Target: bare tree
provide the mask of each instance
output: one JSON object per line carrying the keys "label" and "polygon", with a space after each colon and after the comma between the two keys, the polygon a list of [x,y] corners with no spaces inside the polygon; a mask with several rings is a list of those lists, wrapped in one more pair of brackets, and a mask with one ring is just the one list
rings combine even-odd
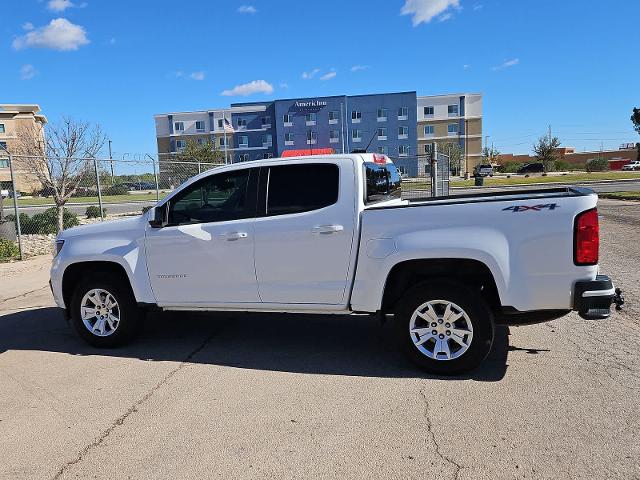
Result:
{"label": "bare tree", "polygon": [[21,156],[21,162],[26,169],[37,178],[46,191],[50,192],[57,207],[58,219],[58,231],[63,230],[63,220],[64,206],[75,192],[84,178],[89,175],[95,175],[92,158],[96,156],[106,142],[106,137],[102,132],[100,126],[74,120],[70,118],[63,118],[60,123],[53,125],[47,125],[44,134],[36,127],[24,127],[18,130],[15,153]]}

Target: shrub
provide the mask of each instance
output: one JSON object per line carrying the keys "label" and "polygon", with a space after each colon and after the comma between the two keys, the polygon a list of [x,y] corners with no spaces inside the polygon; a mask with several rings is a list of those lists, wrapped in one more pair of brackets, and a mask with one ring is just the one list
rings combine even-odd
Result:
{"label": "shrub", "polygon": [[[100,208],[99,206],[91,205],[86,208],[85,215],[88,218],[100,218],[101,216]],[[106,215],[106,208],[102,208],[102,215]]]}
{"label": "shrub", "polygon": [[[30,217],[26,214],[22,213],[20,215],[21,232],[24,234],[53,234],[57,233],[57,207],[51,207],[40,213],[35,214]],[[63,219],[63,228],[66,229],[79,225],[79,221],[77,215],[64,208]],[[6,220],[15,221],[15,215],[8,215]]]}
{"label": "shrub", "polygon": [[569,170],[570,164],[567,162],[563,160],[559,160],[557,161],[556,162],[556,170],[559,171],[565,171]]}
{"label": "shrub", "polygon": [[102,194],[105,195],[127,195],[129,192],[129,188],[124,184],[117,184],[105,188],[102,190]]}
{"label": "shrub", "polygon": [[5,260],[17,257],[19,254],[19,250],[17,245],[12,241],[0,237],[0,260]]}
{"label": "shrub", "polygon": [[500,171],[506,173],[516,173],[518,169],[522,167],[523,165],[522,163],[516,162],[507,162],[501,167]]}
{"label": "shrub", "polygon": [[588,172],[609,171],[609,163],[607,159],[601,158],[595,158],[587,161],[586,168]]}

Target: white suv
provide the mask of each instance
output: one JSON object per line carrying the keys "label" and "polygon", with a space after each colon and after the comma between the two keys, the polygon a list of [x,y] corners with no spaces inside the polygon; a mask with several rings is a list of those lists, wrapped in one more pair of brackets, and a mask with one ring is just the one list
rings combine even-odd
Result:
{"label": "white suv", "polygon": [[640,170],[640,160],[637,160],[624,165],[622,168],[623,171],[633,171]]}

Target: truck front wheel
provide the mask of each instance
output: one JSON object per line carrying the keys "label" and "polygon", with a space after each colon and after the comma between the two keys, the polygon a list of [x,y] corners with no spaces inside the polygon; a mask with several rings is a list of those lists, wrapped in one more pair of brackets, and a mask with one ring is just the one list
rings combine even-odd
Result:
{"label": "truck front wheel", "polygon": [[123,285],[122,279],[110,274],[99,274],[91,275],[79,281],[73,293],[70,306],[71,323],[78,334],[87,342],[95,347],[109,348],[123,345],[132,339],[139,329],[141,314],[129,289]]}
{"label": "truck front wheel", "polygon": [[460,283],[424,283],[411,288],[400,301],[396,313],[396,327],[402,347],[413,362],[428,372],[443,375],[453,375],[463,373],[475,368],[485,359],[491,348],[494,336],[494,327],[493,316],[487,304],[479,294]]}

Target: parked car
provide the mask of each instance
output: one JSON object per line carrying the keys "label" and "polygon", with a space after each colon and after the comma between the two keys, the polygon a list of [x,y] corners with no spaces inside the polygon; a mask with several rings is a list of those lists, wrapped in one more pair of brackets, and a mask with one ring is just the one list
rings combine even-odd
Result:
{"label": "parked car", "polygon": [[622,166],[622,170],[625,171],[633,171],[640,170],[640,160],[638,161],[634,161],[626,164]]}
{"label": "parked car", "polygon": [[597,195],[590,190],[568,187],[471,195],[461,198],[402,200],[400,174],[387,156],[374,154],[348,154],[298,158],[270,159],[224,166],[202,173],[182,185],[142,216],[72,228],[61,232],[56,239],[57,252],[51,268],[51,285],[55,300],[82,339],[97,347],[115,347],[134,338],[145,310],[275,312],[328,314],[340,321],[336,314],[369,313],[383,319],[392,313],[396,340],[409,357],[425,370],[441,374],[456,374],[477,367],[491,350],[496,322],[513,325],[550,321],[575,310],[585,319],[609,318],[612,301],[622,303],[609,278],[598,273],[598,232]]}
{"label": "parked car", "polygon": [[482,165],[477,165],[474,169],[474,176],[478,176],[485,177],[487,176],[492,177],[494,173],[494,169],[492,165],[488,164],[480,164]]}
{"label": "parked car", "polygon": [[528,163],[524,165],[517,170],[517,173],[520,174],[539,173],[543,173],[544,171],[544,167],[543,163],[539,162],[536,162],[532,163]]}

